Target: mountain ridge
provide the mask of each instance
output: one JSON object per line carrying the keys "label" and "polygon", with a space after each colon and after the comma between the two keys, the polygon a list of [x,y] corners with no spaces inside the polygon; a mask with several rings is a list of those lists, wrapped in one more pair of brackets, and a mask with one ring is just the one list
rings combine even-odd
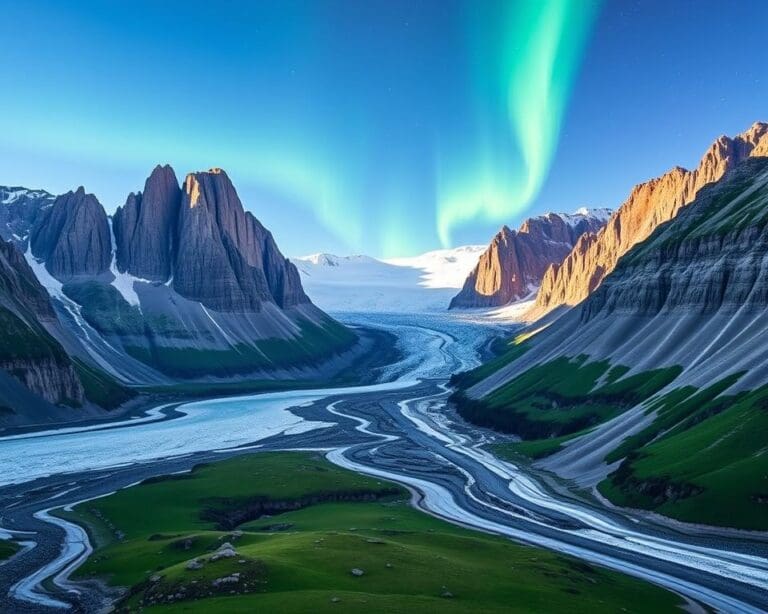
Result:
{"label": "mountain ridge", "polygon": [[461,290],[450,302],[449,309],[499,307],[524,298],[537,288],[548,266],[565,258],[579,238],[586,233],[595,233],[604,223],[608,216],[608,210],[602,209],[593,210],[582,208],[573,214],[549,213],[524,220],[516,232],[504,225],[492,240],[476,266],[469,274]]}
{"label": "mountain ridge", "polygon": [[693,201],[702,187],[721,178],[726,172],[748,157],[768,155],[768,124],[756,121],[749,129],[733,138],[721,136],[716,139],[703,155],[698,166],[691,171],[677,165],[660,176],[634,186],[628,197],[598,233],[582,237],[561,263],[552,265],[544,274],[534,306],[525,316],[533,321],[559,306],[574,306],[593,292],[613,269],[621,256],[650,235],[659,224],[673,218],[681,208]]}

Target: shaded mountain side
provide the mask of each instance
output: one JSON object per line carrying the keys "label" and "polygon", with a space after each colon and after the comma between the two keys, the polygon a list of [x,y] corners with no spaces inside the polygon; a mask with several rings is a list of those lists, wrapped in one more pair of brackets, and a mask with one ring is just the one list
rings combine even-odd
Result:
{"label": "shaded mountain side", "polygon": [[468,373],[455,381],[461,388],[453,398],[466,418],[535,439],[513,449],[545,459],[541,465],[585,486],[598,484],[602,493],[618,503],[654,509],[683,520],[766,530],[764,475],[768,469],[765,438],[760,435],[768,426],[768,347],[764,343],[768,325],[768,158],[750,157],[726,173],[722,179],[701,189],[696,199],[619,260],[618,265],[589,298],[511,350],[508,358],[476,377]]}
{"label": "shaded mountain side", "polygon": [[699,191],[707,184],[718,180],[728,171],[750,156],[768,156],[768,123],[755,123],[750,129],[734,138],[722,136],[713,143],[702,158],[697,168],[691,171],[677,166],[660,177],[636,186],[627,199],[616,211],[602,230],[594,235],[586,235],[579,240],[562,263],[553,265],[543,277],[535,305],[527,317],[532,320],[562,305],[576,305],[596,289],[615,267],[620,257],[651,234],[659,225],[675,217],[680,209],[695,199]]}
{"label": "shaded mountain side", "polygon": [[585,210],[572,215],[553,213],[525,220],[518,231],[512,231],[505,225],[494,238],[476,266],[468,276],[461,291],[452,299],[449,308],[470,308],[502,306],[525,297],[538,287],[545,272],[551,264],[561,262],[570,252],[577,240],[585,233],[595,233],[601,228],[610,214],[608,210]]}
{"label": "shaded mountain side", "polygon": [[[227,174],[219,169],[189,174],[181,188],[171,167],[157,166],[146,181],[143,192],[131,194],[110,222],[97,198],[81,189],[59,197],[31,217],[29,263],[54,300],[66,332],[86,349],[79,356],[132,384],[161,384],[169,378],[229,377],[249,374],[261,377],[287,377],[294,370],[305,372],[354,346],[357,336],[314,306],[303,291],[297,268],[281,254],[271,234],[243,206]],[[59,337],[69,350],[74,345]]]}
{"label": "shaded mountain side", "polygon": [[[58,324],[48,293],[40,284],[22,254],[10,243],[0,241],[0,330],[4,331],[0,338],[0,369],[4,374],[0,390],[0,420],[4,423],[24,422],[31,414],[38,413],[37,421],[42,421],[45,414],[63,416],[89,405],[97,405],[108,410],[134,396],[114,383],[103,373],[73,359],[55,338],[48,332]],[[70,411],[57,410],[56,406],[61,406]]]}
{"label": "shaded mountain side", "polygon": [[113,217],[113,229],[115,241],[117,269],[121,272],[126,272],[135,277],[155,282],[167,282],[172,276],[173,260],[177,247],[177,223],[181,201],[181,193],[176,176],[172,168],[167,165],[156,167],[146,180],[143,192],[129,194],[124,207],[118,207]]}
{"label": "shaded mountain side", "polygon": [[100,275],[108,272],[111,258],[111,242],[107,216],[103,208],[94,195],[85,193],[84,188],[80,187],[74,192],[69,192],[56,198],[51,207],[43,210],[31,229],[30,242],[32,254],[44,262],[48,271],[59,280],[66,280],[79,277]]}

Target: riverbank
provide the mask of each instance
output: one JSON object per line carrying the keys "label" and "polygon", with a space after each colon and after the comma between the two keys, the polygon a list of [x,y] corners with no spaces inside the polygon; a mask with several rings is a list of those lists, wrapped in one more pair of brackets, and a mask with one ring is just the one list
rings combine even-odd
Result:
{"label": "riverbank", "polygon": [[[364,327],[355,327],[360,340],[359,345],[337,358],[338,364],[330,377],[323,379],[244,379],[239,381],[225,380],[198,382],[182,382],[161,386],[138,386],[133,388],[139,395],[114,410],[104,412],[100,415],[74,416],[72,420],[0,427],[0,438],[73,428],[108,427],[116,422],[137,423],[150,419],[165,420],[179,416],[173,411],[177,405],[194,401],[243,395],[294,390],[306,390],[371,384],[376,381],[381,370],[401,360],[403,355],[397,344],[397,337],[386,330]],[[164,410],[153,418],[148,412],[163,405]]]}

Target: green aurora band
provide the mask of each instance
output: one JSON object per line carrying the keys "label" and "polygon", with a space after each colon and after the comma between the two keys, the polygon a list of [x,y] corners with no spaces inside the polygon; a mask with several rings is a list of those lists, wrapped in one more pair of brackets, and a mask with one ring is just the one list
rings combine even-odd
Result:
{"label": "green aurora band", "polygon": [[[500,6],[501,20],[483,5],[482,15],[470,14],[472,45],[476,52],[471,69],[477,72],[476,78],[478,94],[473,129],[475,144],[472,158],[465,149],[456,159],[449,156],[440,159],[437,170],[437,232],[443,247],[451,246],[454,229],[476,219],[486,223],[508,223],[513,216],[522,212],[538,195],[546,178],[556,149],[563,116],[587,40],[599,10],[599,0],[524,0],[518,3],[502,2]],[[499,130],[499,116],[510,126],[508,131]]]}

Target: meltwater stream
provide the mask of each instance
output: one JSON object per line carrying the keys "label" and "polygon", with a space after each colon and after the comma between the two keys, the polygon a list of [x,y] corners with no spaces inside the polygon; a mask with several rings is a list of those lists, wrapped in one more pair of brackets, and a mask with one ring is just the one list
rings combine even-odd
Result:
{"label": "meltwater stream", "polygon": [[[343,389],[292,391],[186,403],[177,409],[183,415],[167,421],[159,410],[141,422],[128,421],[114,428],[69,429],[0,440],[0,484],[21,503],[42,487],[56,493],[29,509],[34,521],[51,524],[50,508],[110,491],[109,479],[101,487],[88,484],[88,475],[100,476],[111,470],[141,479],[141,468],[157,467],[184,471],[183,459],[204,453],[263,445],[271,449],[319,446],[331,461],[344,467],[401,482],[418,493],[417,506],[442,518],[571,555],[651,581],[721,611],[759,612],[768,607],[768,562],[764,542],[750,552],[739,539],[730,544],[676,533],[621,513],[613,512],[554,495],[524,469],[497,459],[480,447],[482,434],[455,428],[445,417],[446,380],[450,373],[471,367],[478,362],[478,349],[488,337],[488,326],[444,316],[359,316],[352,318],[358,324],[384,327],[396,333],[406,357],[383,375],[387,383]],[[50,576],[63,593],[74,589],[67,577],[83,556],[82,532],[64,522],[64,551],[40,558],[38,565],[8,585],[13,599],[27,602],[42,610],[69,606],[73,599],[44,593],[40,583]],[[88,603],[88,587],[83,587],[77,603]],[[37,540],[43,545],[46,539],[42,530]],[[296,408],[315,407],[309,414]],[[344,436],[335,435],[346,424]]]}

